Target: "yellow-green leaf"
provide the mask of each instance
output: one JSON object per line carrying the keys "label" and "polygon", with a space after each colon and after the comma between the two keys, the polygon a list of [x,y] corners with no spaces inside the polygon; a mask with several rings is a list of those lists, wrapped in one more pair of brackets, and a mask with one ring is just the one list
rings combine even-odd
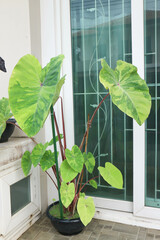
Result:
{"label": "yellow-green leaf", "polygon": [[64,78],[60,79],[60,74],[61,66],[64,58],[63,54],[51,59],[50,61],[43,70],[38,60],[34,56],[27,54],[21,58],[13,70],[9,83],[9,96],[10,106],[14,116],[22,130],[30,137],[36,135],[42,127],[48,115],[50,108],[51,104],[54,104],[57,100],[59,96],[60,90],[64,82]]}
{"label": "yellow-green leaf", "polygon": [[94,202],[92,198],[93,197],[89,197],[86,199],[82,197],[80,197],[78,201],[77,208],[78,213],[82,222],[85,226],[91,221],[94,216],[95,212],[95,207]]}
{"label": "yellow-green leaf", "polygon": [[108,65],[104,59],[102,59],[102,68],[100,72],[100,81],[107,90],[108,88],[112,99],[112,102],[123,112],[129,116],[136,120],[136,122],[140,125],[142,125],[148,116],[150,112],[151,106],[151,96],[150,96],[148,87],[145,81],[139,76],[137,72],[137,68],[131,64],[128,63],[121,60],[117,61],[117,66],[115,70],[112,70]]}
{"label": "yellow-green leaf", "polygon": [[[45,171],[52,167],[55,163],[55,156],[54,152],[53,152],[50,150],[46,150],[43,156],[40,161],[40,165],[43,171]],[[56,153],[58,154],[58,152]],[[56,156],[58,157],[58,155]]]}
{"label": "yellow-green leaf", "polygon": [[89,183],[93,188],[97,189],[97,182],[96,181],[92,179],[92,180],[89,181]]}
{"label": "yellow-green leaf", "polygon": [[21,166],[24,174],[26,177],[29,173],[31,169],[32,164],[31,159],[31,155],[29,151],[26,151],[23,155],[21,161]]}
{"label": "yellow-green leaf", "polygon": [[75,188],[74,183],[67,184],[63,182],[61,184],[60,191],[62,204],[66,207],[64,208],[68,208],[68,207],[72,202],[74,198],[75,194]]}
{"label": "yellow-green leaf", "polygon": [[88,154],[84,152],[83,154],[85,166],[86,166],[88,172],[91,173],[93,172],[95,165],[95,159],[92,153],[90,151]]}
{"label": "yellow-green leaf", "polygon": [[66,159],[71,168],[75,171],[80,173],[82,170],[84,162],[84,159],[82,154],[81,151],[77,145],[74,145],[72,148],[72,150],[66,149],[65,152]]}
{"label": "yellow-green leaf", "polygon": [[78,172],[74,171],[70,166],[67,161],[68,160],[64,160],[61,165],[60,168],[61,176],[63,181],[66,183],[71,181],[77,176]]}
{"label": "yellow-green leaf", "polygon": [[124,188],[123,187],[123,178],[121,173],[120,170],[111,163],[110,162],[106,162],[105,164],[105,168],[103,167],[98,167],[98,169],[101,175],[104,179],[107,182],[113,187],[120,189]]}

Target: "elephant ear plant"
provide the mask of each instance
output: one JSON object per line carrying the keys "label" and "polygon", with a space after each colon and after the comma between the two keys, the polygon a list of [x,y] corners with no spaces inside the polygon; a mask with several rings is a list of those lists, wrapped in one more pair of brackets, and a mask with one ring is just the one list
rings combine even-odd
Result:
{"label": "elephant ear plant", "polygon": [[[89,131],[96,113],[105,99],[110,95],[113,103],[123,112],[137,121],[138,125],[142,125],[149,114],[151,106],[151,99],[148,88],[144,80],[141,79],[137,72],[137,68],[131,64],[118,60],[116,70],[112,70],[103,59],[101,60],[102,66],[99,77],[101,82],[107,91],[106,95],[95,110],[92,116],[88,119],[86,132],[85,132],[80,146],[74,145],[71,150],[66,148],[66,142],[63,112],[63,106],[61,103],[62,114],[63,136],[60,134],[57,119],[53,107],[58,99],[61,88],[64,83],[65,77],[60,78],[60,72],[62,63],[64,56],[60,55],[51,59],[49,63],[42,69],[40,64],[34,56],[30,55],[26,55],[19,60],[12,73],[9,84],[9,104],[15,118],[20,128],[31,138],[37,134],[42,127],[50,111],[52,125],[53,139],[45,144],[37,143],[32,152],[26,151],[22,158],[22,168],[25,175],[29,174],[32,164],[35,168],[38,164],[45,173],[51,167],[57,179],[57,184],[52,177],[47,173],[58,190],[59,198],[59,218],[65,218],[67,213],[70,218],[78,215],[85,226],[91,221],[95,213],[95,206],[92,197],[85,197],[84,189],[88,183],[96,189],[98,186],[95,180],[99,176],[94,176],[85,183],[83,183],[83,172],[85,170],[92,174],[95,166],[95,158],[91,152],[87,152],[87,148]],[[110,162],[106,162],[104,167],[100,166],[98,168],[100,174],[107,183],[116,188],[122,189],[123,185],[123,180],[121,172]],[[53,144],[54,146],[54,153],[46,148]],[[59,141],[60,150],[60,154],[57,151],[56,141]],[[60,167],[58,165],[58,153],[62,161]],[[55,129],[56,127],[57,136],[55,136]],[[83,145],[85,150],[82,153]]]}

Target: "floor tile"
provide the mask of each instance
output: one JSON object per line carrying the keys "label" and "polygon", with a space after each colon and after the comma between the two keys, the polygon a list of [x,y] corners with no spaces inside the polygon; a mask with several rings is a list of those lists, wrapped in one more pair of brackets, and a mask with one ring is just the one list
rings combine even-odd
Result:
{"label": "floor tile", "polygon": [[40,227],[38,226],[33,225],[33,226],[22,235],[21,238],[27,240],[33,240],[40,231]]}
{"label": "floor tile", "polygon": [[136,240],[137,238],[136,234],[135,236],[127,234],[120,233],[118,240]]}
{"label": "floor tile", "polygon": [[128,225],[101,220],[93,219],[91,223],[79,234],[71,236],[65,236],[60,234],[53,226],[50,221],[46,216],[47,215],[43,215],[36,223],[19,238],[19,240],[160,240],[160,230],[148,229],[145,228]]}
{"label": "floor tile", "polygon": [[46,232],[39,232],[39,234],[33,239],[36,240],[53,240],[54,238],[53,239],[54,235],[52,233]]}
{"label": "floor tile", "polygon": [[127,225],[119,223],[117,223],[114,225],[112,230],[115,231],[126,233],[133,234],[133,235],[137,235],[138,231],[138,227],[134,226]]}
{"label": "floor tile", "polygon": [[99,238],[97,239],[100,240],[118,240],[118,236],[119,234],[118,233],[110,232],[111,233],[104,234],[100,234]]}

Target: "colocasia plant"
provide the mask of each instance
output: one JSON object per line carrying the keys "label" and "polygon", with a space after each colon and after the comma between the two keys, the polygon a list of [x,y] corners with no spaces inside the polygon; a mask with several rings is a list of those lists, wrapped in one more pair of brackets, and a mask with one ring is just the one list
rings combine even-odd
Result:
{"label": "colocasia plant", "polygon": [[[85,132],[80,146],[74,145],[71,149],[67,149],[66,144],[65,127],[63,115],[63,105],[61,101],[63,135],[60,134],[57,119],[53,107],[59,98],[61,88],[65,80],[65,76],[60,79],[60,71],[64,56],[60,55],[51,59],[49,63],[43,68],[35,57],[31,55],[26,55],[19,60],[12,73],[9,84],[9,101],[3,98],[0,102],[1,107],[0,136],[4,130],[6,120],[11,116],[9,109],[11,110],[20,128],[34,141],[33,137],[40,131],[49,113],[51,114],[51,118],[53,137],[51,141],[44,144],[37,142],[32,152],[26,151],[22,158],[22,168],[25,175],[29,174],[32,164],[35,168],[38,164],[44,172],[45,171],[51,179],[58,191],[59,196],[60,218],[68,211],[72,216],[76,210],[82,222],[86,226],[91,220],[95,213],[95,206],[92,197],[85,197],[84,191],[87,184],[89,184],[96,189],[97,187],[96,176],[84,183],[83,182],[83,172],[87,171],[92,174],[95,166],[95,158],[91,152],[87,152],[88,136],[93,119],[104,100],[110,95],[113,103],[123,112],[135,120],[140,125],[142,125],[150,113],[151,103],[151,98],[148,87],[143,79],[141,79],[137,72],[137,68],[131,64],[123,61],[117,61],[117,66],[114,70],[110,68],[104,59],[101,60],[102,68],[99,75],[100,81],[106,89],[106,95],[95,110],[92,116],[88,119],[86,132]],[[123,178],[121,173],[111,162],[106,162],[104,166],[98,167],[99,172],[105,181],[113,187],[120,189],[123,187]],[[51,167],[55,176],[56,176],[57,182],[46,171]],[[60,149],[60,153],[57,152],[57,142],[59,142]],[[46,149],[54,144],[54,151]],[[58,165],[58,157],[62,159],[60,167]],[[55,137],[55,128],[57,133]]]}

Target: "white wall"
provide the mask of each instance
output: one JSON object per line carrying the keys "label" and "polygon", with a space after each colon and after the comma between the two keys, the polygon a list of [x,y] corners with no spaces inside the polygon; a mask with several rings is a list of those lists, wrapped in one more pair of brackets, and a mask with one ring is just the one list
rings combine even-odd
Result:
{"label": "white wall", "polygon": [[[15,65],[22,56],[26,54],[30,53],[37,57],[41,63],[41,30],[40,7],[40,0],[0,0],[0,55],[5,61],[6,65],[7,73],[0,71],[0,99],[3,97],[8,97],[8,89],[9,79],[11,75],[13,69]],[[40,178],[41,182],[41,201],[42,211],[45,211],[47,204],[47,185],[46,174],[41,172]],[[39,142],[45,142],[45,132],[44,127],[36,137]],[[13,136],[22,136],[24,135],[19,129],[15,129]]]}
{"label": "white wall", "polygon": [[0,71],[0,98],[9,96],[8,95],[8,84],[11,73],[14,66],[16,64],[20,57],[21,57],[25,54],[31,52],[30,31],[29,8],[29,4],[28,0],[0,0],[0,56],[4,59],[6,63],[7,73],[4,73]]}

